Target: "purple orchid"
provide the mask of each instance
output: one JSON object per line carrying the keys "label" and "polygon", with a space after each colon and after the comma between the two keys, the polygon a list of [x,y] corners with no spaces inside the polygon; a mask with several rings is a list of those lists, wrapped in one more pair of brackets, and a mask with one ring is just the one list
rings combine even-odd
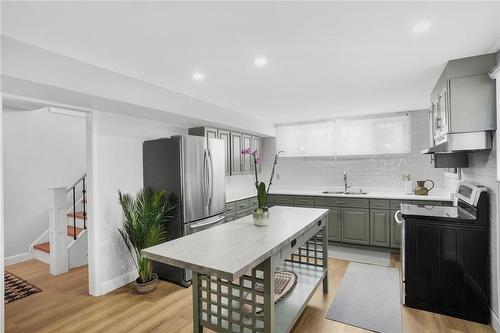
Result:
{"label": "purple orchid", "polygon": [[251,150],[251,148],[245,148],[241,150],[241,155],[248,155],[252,153]]}

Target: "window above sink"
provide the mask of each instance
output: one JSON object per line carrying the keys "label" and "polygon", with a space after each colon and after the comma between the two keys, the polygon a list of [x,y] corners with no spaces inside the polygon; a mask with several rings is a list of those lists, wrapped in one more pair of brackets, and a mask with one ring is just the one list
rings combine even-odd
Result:
{"label": "window above sink", "polygon": [[409,115],[405,114],[391,114],[377,117],[347,118],[307,123],[278,125],[276,132],[276,151],[285,151],[281,156],[297,157],[324,156],[351,156],[383,154],[398,154],[410,152],[410,136]]}

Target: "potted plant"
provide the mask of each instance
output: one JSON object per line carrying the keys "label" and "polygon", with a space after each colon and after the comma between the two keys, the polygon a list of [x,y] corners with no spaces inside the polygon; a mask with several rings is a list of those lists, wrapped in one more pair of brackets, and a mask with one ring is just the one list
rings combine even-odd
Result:
{"label": "potted plant", "polygon": [[176,206],[176,200],[173,194],[168,197],[165,191],[154,192],[150,189],[142,189],[137,194],[135,199],[129,194],[123,194],[118,190],[119,202],[123,211],[123,227],[118,230],[126,245],[131,255],[139,275],[136,281],[136,289],[139,294],[144,294],[149,293],[155,290],[158,280],[157,274],[153,272],[152,263],[146,258],[142,256],[141,251],[146,248],[165,242],[167,233],[167,223],[173,216],[174,210]]}
{"label": "potted plant", "polygon": [[258,150],[253,150],[250,148],[246,148],[241,151],[242,156],[251,155],[253,160],[254,165],[255,179],[255,186],[257,191],[257,195],[258,205],[253,214],[254,224],[258,226],[264,226],[268,224],[269,211],[267,205],[267,200],[270,188],[273,180],[275,168],[279,155],[282,151],[277,152],[275,156],[269,183],[266,190],[266,186],[264,182],[260,182],[258,178],[258,165],[262,164],[262,160],[258,154]]}

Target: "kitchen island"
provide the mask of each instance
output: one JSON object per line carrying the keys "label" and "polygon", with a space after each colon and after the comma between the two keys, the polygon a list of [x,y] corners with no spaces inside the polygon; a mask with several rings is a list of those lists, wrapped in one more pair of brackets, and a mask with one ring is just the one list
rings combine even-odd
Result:
{"label": "kitchen island", "polygon": [[[327,247],[328,227],[328,209],[275,206],[270,209],[269,226],[258,227],[253,224],[253,217],[249,216],[143,250],[143,255],[152,260],[192,270],[193,306],[194,332],[202,332],[204,327],[220,332],[289,332],[318,286],[322,283],[324,293],[328,293],[328,251]],[[278,303],[274,304],[274,271],[293,271],[297,277],[297,283],[293,291]]]}

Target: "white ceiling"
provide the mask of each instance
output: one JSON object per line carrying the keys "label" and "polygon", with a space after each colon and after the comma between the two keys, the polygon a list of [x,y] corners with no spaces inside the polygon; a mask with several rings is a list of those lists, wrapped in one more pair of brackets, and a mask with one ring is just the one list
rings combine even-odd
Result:
{"label": "white ceiling", "polygon": [[[123,2],[83,2],[79,3],[43,2],[2,2],[2,33],[13,38],[123,74],[229,108],[267,118],[276,122],[317,119],[341,116],[420,109],[427,107],[430,91],[447,60],[497,51],[500,47],[500,2],[315,2],[255,2],[251,3],[241,2],[151,2],[145,3]],[[427,33],[416,34],[411,31],[411,25],[426,19],[433,25]],[[264,69],[253,66],[254,56],[263,55],[269,60]],[[192,74],[197,71],[204,73],[206,77],[202,82],[193,81]]]}

